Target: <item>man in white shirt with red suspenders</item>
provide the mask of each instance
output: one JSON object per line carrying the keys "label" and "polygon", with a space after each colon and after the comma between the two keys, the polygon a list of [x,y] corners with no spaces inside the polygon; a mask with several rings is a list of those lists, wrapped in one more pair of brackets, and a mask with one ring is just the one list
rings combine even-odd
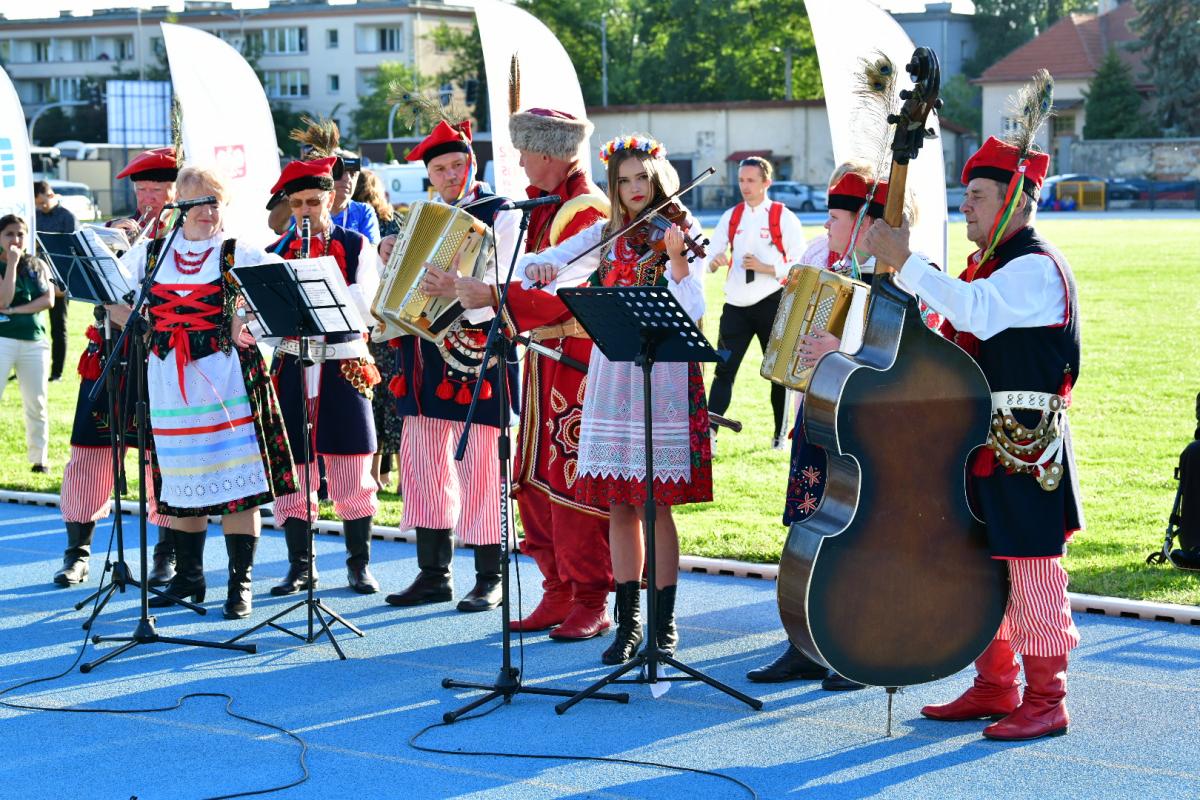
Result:
{"label": "man in white shirt with red suspenders", "polygon": [[[760,157],[749,157],[739,163],[738,182],[744,201],[725,212],[715,228],[709,249],[709,271],[715,271],[724,265],[729,267],[725,288],[726,298],[720,320],[718,347],[731,353],[727,361],[717,364],[708,399],[710,412],[724,416],[730,404],[734,380],[751,340],[756,337],[765,351],[781,297],[782,282],[791,264],[796,263],[804,249],[804,235],[799,219],[781,203],[768,200],[766,195],[774,171],[770,162]],[[772,384],[771,400],[774,417],[773,447],[782,450],[785,388]],[[732,247],[732,260],[728,252]]]}

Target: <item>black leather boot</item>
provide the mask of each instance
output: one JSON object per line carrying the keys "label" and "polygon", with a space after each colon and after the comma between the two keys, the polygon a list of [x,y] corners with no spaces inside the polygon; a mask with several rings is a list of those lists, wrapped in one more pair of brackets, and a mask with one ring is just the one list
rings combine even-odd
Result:
{"label": "black leather boot", "polygon": [[350,588],[361,594],[372,594],[379,591],[380,586],[369,570],[372,517],[364,517],[357,519],[343,521],[343,532],[347,554],[347,578]]}
{"label": "black leather boot", "polygon": [[675,617],[675,604],[677,585],[670,585],[658,589],[656,600],[655,634],[658,650],[671,657],[675,654],[679,640]]}
{"label": "black leather boot", "polygon": [[502,597],[501,574],[501,552],[499,543],[494,545],[477,545],[473,547],[476,576],[475,587],[456,605],[459,612],[479,612],[497,608],[501,603]]}
{"label": "black leather boot", "polygon": [[452,601],[451,567],[453,552],[453,545],[450,529],[416,528],[419,574],[410,586],[401,592],[389,595],[384,599],[388,604],[396,606],[411,606]]}
{"label": "black leather boot", "polygon": [[54,583],[60,586],[68,586],[88,581],[89,575],[89,562],[93,532],[95,523],[66,522],[67,540],[67,547],[64,551],[63,565],[53,576]]}
{"label": "black leather boot", "polygon": [[206,586],[203,568],[203,554],[206,537],[206,531],[195,533],[184,532],[176,530],[174,534],[176,558],[176,572],[174,577],[166,587],[166,596],[152,596],[147,603],[151,607],[160,608],[172,606],[177,598],[190,599],[197,604],[204,601]]}
{"label": "black leather boot", "polygon": [[639,580],[616,584],[617,625],[614,642],[602,653],[602,662],[607,665],[618,665],[629,661],[634,655],[643,638],[640,614],[640,593],[641,589]]}
{"label": "black leather boot", "polygon": [[240,619],[248,617],[252,610],[252,566],[258,543],[258,537],[247,534],[226,534],[224,538],[228,557],[228,567],[229,575],[226,601],[223,610],[225,619]]}
{"label": "black leather boot", "polygon": [[174,531],[170,528],[159,525],[158,530],[158,540],[154,548],[152,568],[149,574],[148,578],[150,586],[163,586],[169,583],[175,574]]}
{"label": "black leather boot", "polygon": [[822,689],[826,691],[853,691],[866,688],[864,684],[858,683],[848,679],[831,669],[822,682]]}
{"label": "black leather boot", "polygon": [[285,596],[307,589],[310,575],[314,589],[318,584],[318,577],[315,562],[310,565],[308,555],[308,542],[309,536],[307,523],[304,519],[288,518],[283,523],[288,553],[289,569],[284,579],[269,590],[272,596]]}
{"label": "black leather boot", "polygon": [[777,658],[769,664],[750,671],[746,675],[748,680],[758,683],[778,683],[799,680],[821,680],[827,676],[828,670],[810,659],[789,642],[786,650]]}

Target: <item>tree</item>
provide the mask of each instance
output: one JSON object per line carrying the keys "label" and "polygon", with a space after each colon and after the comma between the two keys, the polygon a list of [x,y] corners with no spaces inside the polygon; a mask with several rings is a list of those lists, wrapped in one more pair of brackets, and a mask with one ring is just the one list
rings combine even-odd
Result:
{"label": "tree", "polygon": [[1156,90],[1156,107],[1158,122],[1165,135],[1176,137],[1200,136],[1200,85],[1195,78],[1200,72],[1200,5],[1193,0],[1134,0],[1138,15],[1130,25],[1140,38],[1134,47],[1144,52],[1144,63]]}
{"label": "tree", "polygon": [[1157,135],[1157,130],[1141,111],[1143,101],[1134,84],[1131,69],[1120,58],[1115,49],[1110,48],[1103,62],[1084,93],[1085,99],[1086,122],[1083,133],[1085,139],[1111,139],[1136,138]]}
{"label": "tree", "polygon": [[468,31],[442,23],[431,33],[430,38],[438,49],[451,54],[451,63],[448,69],[438,74],[437,79],[440,84],[454,83],[464,90],[466,97],[466,104],[472,115],[475,129],[481,131],[490,130],[490,117],[488,87],[482,47],[477,24]]}
{"label": "tree", "polygon": [[1097,0],[976,0],[972,26],[978,41],[976,52],[963,68],[969,77],[977,77],[989,67],[1046,30],[1068,13],[1096,11]]}
{"label": "tree", "polygon": [[971,84],[964,74],[957,74],[940,86],[940,96],[944,104],[939,113],[941,117],[977,132],[982,131],[981,88]]}
{"label": "tree", "polygon": [[[360,98],[358,108],[351,113],[355,131],[358,139],[381,139],[387,136],[388,121],[392,106],[392,87],[412,87],[414,91],[423,92],[435,88],[434,80],[416,74],[408,65],[397,62],[381,62],[375,74],[369,80],[371,92]],[[414,131],[404,120],[403,115],[397,115],[394,127],[394,134],[409,134]]]}
{"label": "tree", "polygon": [[575,65],[586,104],[599,105],[603,99],[600,19],[605,18],[608,52],[608,99],[613,104],[630,104],[784,98],[785,92],[784,70],[789,51],[793,61],[793,97],[820,97],[821,84],[812,35],[802,0],[732,0],[722,3],[687,0],[662,0],[656,3],[635,3],[630,0],[518,0],[518,4],[545,23],[557,36]]}

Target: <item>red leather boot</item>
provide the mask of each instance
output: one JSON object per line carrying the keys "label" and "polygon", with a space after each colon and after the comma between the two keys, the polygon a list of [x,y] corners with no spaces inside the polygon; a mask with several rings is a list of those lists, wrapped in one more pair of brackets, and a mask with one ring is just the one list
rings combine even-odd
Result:
{"label": "red leather boot", "polygon": [[608,585],[594,586],[576,583],[572,586],[574,597],[572,606],[564,621],[549,634],[550,638],[560,641],[570,641],[590,639],[608,630],[612,624],[607,611]]}
{"label": "red leather boot", "polygon": [[1066,654],[1058,656],[1045,657],[1022,655],[1025,670],[1026,686],[1022,702],[1015,711],[1000,721],[984,729],[983,735],[990,739],[1006,741],[1020,741],[1066,734],[1069,726],[1069,716],[1065,705],[1066,685],[1066,674],[1068,658]]}
{"label": "red leather boot", "polygon": [[964,721],[988,718],[999,719],[1011,714],[1020,705],[1019,666],[1008,640],[994,639],[985,651],[975,662],[977,673],[973,686],[958,698],[949,703],[928,705],[921,709],[921,715],[939,721]]}
{"label": "red leather boot", "polygon": [[511,622],[511,630],[516,631],[530,632],[546,630],[562,623],[567,617],[573,606],[571,586],[560,581],[556,578],[546,578],[543,582],[543,597],[535,609],[526,617]]}

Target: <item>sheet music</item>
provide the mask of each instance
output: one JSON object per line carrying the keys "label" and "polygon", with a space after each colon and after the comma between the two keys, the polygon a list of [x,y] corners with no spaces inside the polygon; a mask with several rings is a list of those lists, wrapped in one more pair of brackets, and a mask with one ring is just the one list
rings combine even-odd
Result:
{"label": "sheet music", "polygon": [[130,241],[123,229],[106,227],[100,225],[84,224],[78,230],[94,233],[96,237],[102,241],[113,251],[127,252],[130,248]]}
{"label": "sheet music", "polygon": [[[96,228],[88,226],[80,229],[76,233],[86,244],[90,253],[112,293],[114,297],[121,298],[134,291],[135,281],[125,266],[105,241],[105,237]],[[128,248],[128,242],[123,232],[117,231],[125,242]]]}
{"label": "sheet music", "polygon": [[288,261],[316,318],[326,330],[344,330],[347,322],[354,331],[363,332],[367,330],[352,298],[335,258],[331,256],[322,256],[317,258],[292,260]]}

